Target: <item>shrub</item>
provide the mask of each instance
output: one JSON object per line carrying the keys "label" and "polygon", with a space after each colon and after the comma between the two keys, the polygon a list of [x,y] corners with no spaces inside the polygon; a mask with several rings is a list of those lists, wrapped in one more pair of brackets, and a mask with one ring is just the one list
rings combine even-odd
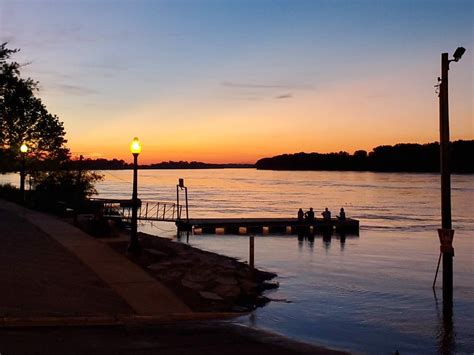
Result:
{"label": "shrub", "polygon": [[12,201],[19,202],[21,201],[20,191],[17,188],[10,184],[0,184],[0,198],[1,198]]}
{"label": "shrub", "polygon": [[32,201],[33,206],[42,209],[53,211],[66,207],[71,207],[75,209],[80,209],[88,198],[97,193],[95,189],[94,184],[102,179],[102,175],[90,171],[82,172],[80,176],[77,171],[73,171],[57,170],[59,171],[37,173],[34,177],[34,193],[32,197]]}

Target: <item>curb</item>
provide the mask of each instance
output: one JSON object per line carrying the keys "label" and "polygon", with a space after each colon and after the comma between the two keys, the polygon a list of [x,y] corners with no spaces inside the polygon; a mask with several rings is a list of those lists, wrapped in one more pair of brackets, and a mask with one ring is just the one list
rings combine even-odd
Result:
{"label": "curb", "polygon": [[103,316],[85,316],[63,317],[0,317],[0,328],[19,328],[42,327],[71,327],[94,326],[112,326],[135,325],[149,325],[160,324],[179,321],[192,321],[215,320],[226,320],[235,318],[246,315],[246,313],[220,313],[205,312],[201,313],[178,313],[158,315],[143,316],[139,315],[125,315]]}

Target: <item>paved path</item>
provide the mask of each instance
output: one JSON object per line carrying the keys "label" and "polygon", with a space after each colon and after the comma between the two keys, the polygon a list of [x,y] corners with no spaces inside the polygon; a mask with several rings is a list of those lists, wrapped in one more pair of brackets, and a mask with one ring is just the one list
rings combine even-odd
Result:
{"label": "paved path", "polygon": [[140,316],[162,316],[166,314],[176,314],[191,313],[190,309],[167,288],[125,257],[120,255],[104,244],[71,225],[53,216],[30,210],[24,209],[20,206],[0,200],[0,241],[5,247],[1,247],[0,258],[1,280],[7,280],[8,291],[0,295],[3,313],[14,316],[30,314],[47,315],[64,314],[68,315],[115,314],[134,313]]}
{"label": "paved path", "polygon": [[62,355],[67,354],[128,354],[193,355],[197,354],[210,355],[214,354],[237,355],[265,354],[272,355],[320,354],[333,355],[342,355],[346,353],[295,342],[277,335],[258,330],[221,322],[181,322],[176,324],[164,324],[156,326],[141,327],[95,327],[81,328],[77,327],[57,328],[6,329],[0,332],[0,353],[7,355],[32,354]]}
{"label": "paved path", "polygon": [[0,278],[1,282],[0,301],[0,316],[5,317],[83,316],[114,314],[127,314],[134,313],[130,306],[90,269],[53,239],[35,226],[16,214],[0,208]]}

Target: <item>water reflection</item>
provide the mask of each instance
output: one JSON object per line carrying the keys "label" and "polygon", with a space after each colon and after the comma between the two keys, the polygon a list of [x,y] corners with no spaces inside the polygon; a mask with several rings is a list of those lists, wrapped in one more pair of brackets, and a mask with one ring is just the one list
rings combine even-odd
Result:
{"label": "water reflection", "polygon": [[344,250],[346,239],[346,234],[344,233],[340,233],[340,248],[342,253]]}
{"label": "water reflection", "polygon": [[323,234],[323,245],[327,253],[329,251],[331,244],[332,234],[327,232]]}
{"label": "water reflection", "polygon": [[327,253],[330,249],[333,238],[339,241],[341,253],[345,250],[346,238],[359,238],[358,234],[349,234],[341,232],[342,233],[335,233],[328,231],[321,234],[299,232],[297,235],[298,245],[300,252],[304,247],[305,243],[311,251],[313,251],[315,239],[321,239],[323,247]]}
{"label": "water reflection", "polygon": [[438,301],[435,297],[435,301],[438,321],[437,330],[437,338],[438,352],[441,354],[449,354],[456,353],[455,334],[453,323],[453,309],[452,304],[443,304],[441,313],[439,309]]}

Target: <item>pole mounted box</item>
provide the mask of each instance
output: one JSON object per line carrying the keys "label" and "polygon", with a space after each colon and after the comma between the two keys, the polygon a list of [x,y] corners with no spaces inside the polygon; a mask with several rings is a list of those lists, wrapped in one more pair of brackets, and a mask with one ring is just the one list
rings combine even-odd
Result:
{"label": "pole mounted box", "polygon": [[454,230],[450,229],[438,229],[438,233],[441,245],[440,246],[440,251],[443,253],[449,253],[454,254],[454,249],[452,245],[454,236]]}

